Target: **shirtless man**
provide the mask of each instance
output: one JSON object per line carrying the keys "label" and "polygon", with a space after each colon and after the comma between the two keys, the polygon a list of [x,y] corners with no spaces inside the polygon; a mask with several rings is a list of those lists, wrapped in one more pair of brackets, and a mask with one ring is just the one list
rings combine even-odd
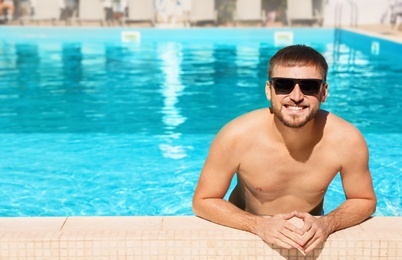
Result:
{"label": "shirtless man", "polygon": [[[216,223],[256,234],[265,242],[287,248],[297,248],[306,254],[324,242],[331,233],[357,224],[367,219],[375,212],[376,198],[372,185],[372,180],[368,165],[368,149],[362,134],[348,122],[320,108],[320,104],[325,101],[328,94],[328,85],[326,81],[328,66],[323,56],[312,48],[302,45],[288,46],[277,52],[269,62],[269,77],[265,88],[266,96],[271,103],[271,107],[250,112],[235,119],[222,128],[212,143],[209,154],[201,173],[193,198],[193,211],[198,216]],[[338,172],[340,172],[346,199],[339,207],[326,215],[317,218],[313,215],[322,215],[323,201],[328,186]],[[232,178],[237,173],[237,185],[230,196],[229,202],[223,199],[229,188]],[[300,229],[287,220],[295,217],[302,219],[304,223]]]}

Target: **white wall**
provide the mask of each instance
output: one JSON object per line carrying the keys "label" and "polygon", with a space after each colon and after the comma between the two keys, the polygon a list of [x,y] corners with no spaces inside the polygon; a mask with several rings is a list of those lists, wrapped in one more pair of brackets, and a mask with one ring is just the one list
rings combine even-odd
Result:
{"label": "white wall", "polygon": [[349,26],[357,22],[358,26],[359,25],[381,24],[383,19],[385,24],[390,24],[390,19],[389,6],[393,4],[395,0],[324,0],[324,8],[323,12],[324,18],[324,26],[342,25]]}

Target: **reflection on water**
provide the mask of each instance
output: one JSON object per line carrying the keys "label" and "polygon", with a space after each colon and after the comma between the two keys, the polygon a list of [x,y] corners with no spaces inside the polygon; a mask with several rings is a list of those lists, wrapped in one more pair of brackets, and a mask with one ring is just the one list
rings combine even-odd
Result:
{"label": "reflection on water", "polygon": [[397,57],[393,57],[362,52],[344,44],[339,44],[334,47],[330,45],[326,56],[330,62],[329,87],[330,98],[324,107],[329,110],[352,122],[365,133],[399,133],[402,125],[402,121],[396,119],[402,111],[402,105],[396,101],[395,95],[400,92],[401,84],[396,79],[402,71],[402,65],[393,63],[392,58],[398,59]]}
{"label": "reflection on water", "polygon": [[[0,47],[0,85],[2,102],[0,122],[4,123],[0,131],[7,133],[42,133],[89,132],[170,134],[191,132],[214,133],[227,121],[247,111],[268,105],[263,91],[267,74],[267,62],[278,49],[266,43],[212,44],[167,42],[132,45],[120,45],[88,43],[13,43],[1,42]],[[392,61],[389,56],[366,54],[342,43],[315,46],[327,57],[330,67],[328,78],[330,96],[324,107],[354,123],[364,132],[399,132],[402,127],[402,121],[398,120],[402,106],[396,99],[401,88],[399,80],[402,66],[398,61]]]}
{"label": "reflection on water", "polygon": [[259,46],[252,46],[246,45],[248,46],[238,46],[236,50],[236,59],[235,61],[237,73],[235,74],[239,75],[238,84],[239,87],[255,87],[256,79],[258,78],[259,62],[261,56],[259,52]]}
{"label": "reflection on water", "polygon": [[[67,91],[72,91],[69,89],[80,89],[80,85],[83,78],[84,70],[83,63],[85,52],[85,48],[81,48],[81,44],[71,44],[64,44],[62,47],[61,59],[63,72],[62,73],[63,80],[62,78],[63,86],[61,87]],[[52,62],[54,64],[58,64],[60,57],[57,52],[48,62]],[[47,72],[51,68],[58,67],[51,64],[42,70]],[[59,75],[55,74],[56,75],[49,75],[48,79],[49,78],[53,78],[57,79]],[[50,56],[49,55],[44,57],[46,58]]]}
{"label": "reflection on water", "polygon": [[163,121],[166,126],[166,129],[173,132],[175,128],[183,123],[187,119],[181,115],[178,107],[176,106],[179,100],[178,99],[182,94],[185,87],[182,83],[180,78],[181,70],[181,44],[176,43],[158,44],[158,53],[160,57],[161,61],[161,65],[162,71],[165,77],[164,84],[161,85],[161,92],[164,98],[164,105],[161,111],[163,115]]}
{"label": "reflection on water", "polygon": [[28,88],[35,87],[35,83],[40,80],[40,72],[38,71],[40,62],[40,58],[38,52],[38,45],[25,44],[23,45],[19,45],[15,46],[16,51],[15,55],[16,59],[16,72],[15,76],[17,77],[18,81],[18,87],[24,89]]}
{"label": "reflection on water", "polygon": [[[8,123],[0,131],[13,133],[17,132],[26,133],[102,132],[149,133],[160,134],[163,128],[169,135],[174,129],[178,132],[197,131],[215,133],[225,122],[242,113],[267,104],[262,91],[266,75],[266,61],[261,67],[261,60],[268,59],[259,57],[259,53],[268,49],[258,44],[251,48],[226,45],[183,45],[179,43],[155,43],[136,46],[78,43],[15,44],[15,51],[1,57],[2,71],[7,71],[2,78],[2,89],[11,96],[16,95],[19,99],[5,99],[7,114],[19,114],[15,117],[1,118]],[[5,52],[13,47],[2,45],[1,50]],[[205,117],[214,118],[206,125]],[[15,64],[7,61],[15,59]]]}
{"label": "reflection on water", "polygon": [[167,135],[165,138],[166,143],[160,144],[159,146],[165,157],[176,159],[178,159],[186,157],[185,147],[178,145],[174,145],[174,140],[180,137],[180,133],[176,132],[177,127],[185,122],[186,118],[180,114],[180,110],[178,106],[179,98],[182,94],[185,88],[180,79],[181,69],[181,58],[182,54],[181,49],[182,47],[180,43],[163,43],[158,45],[158,54],[161,60],[161,65],[162,71],[165,77],[164,84],[161,84],[161,92],[164,98],[161,112],[163,115],[162,120],[165,125]]}

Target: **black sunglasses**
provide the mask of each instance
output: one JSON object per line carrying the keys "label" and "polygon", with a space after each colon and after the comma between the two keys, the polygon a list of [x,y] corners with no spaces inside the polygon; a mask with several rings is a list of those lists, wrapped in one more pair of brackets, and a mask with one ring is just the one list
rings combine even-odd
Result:
{"label": "black sunglasses", "polygon": [[316,95],[320,90],[321,85],[327,81],[320,79],[306,79],[286,78],[282,78],[276,77],[267,79],[271,82],[273,82],[273,86],[275,90],[276,94],[288,94],[292,92],[296,84],[299,84],[300,89],[303,94],[306,95]]}

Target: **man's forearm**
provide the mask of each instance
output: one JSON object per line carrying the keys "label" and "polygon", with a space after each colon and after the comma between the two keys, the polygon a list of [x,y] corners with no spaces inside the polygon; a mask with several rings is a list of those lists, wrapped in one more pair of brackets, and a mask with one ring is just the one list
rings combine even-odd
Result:
{"label": "man's forearm", "polygon": [[302,241],[300,237],[302,234],[300,228],[288,221],[297,214],[294,212],[286,214],[279,214],[269,217],[258,216],[247,212],[240,209],[231,203],[222,199],[206,199],[194,204],[193,210],[198,216],[221,225],[246,231],[256,235],[269,244],[274,244],[281,247],[289,249],[292,248],[297,248],[302,251]]}
{"label": "man's forearm", "polygon": [[368,218],[375,212],[376,204],[376,200],[366,199],[348,199],[343,203],[336,209],[328,214],[320,218],[327,228],[328,235],[336,231],[356,225],[360,223]]}
{"label": "man's forearm", "polygon": [[223,199],[217,199],[212,198],[208,199],[204,199],[200,201],[193,204],[193,210],[196,215],[200,217],[221,225],[246,231],[256,234],[256,226],[258,226],[258,222],[262,220],[263,218],[244,211],[240,209],[231,203]]}

